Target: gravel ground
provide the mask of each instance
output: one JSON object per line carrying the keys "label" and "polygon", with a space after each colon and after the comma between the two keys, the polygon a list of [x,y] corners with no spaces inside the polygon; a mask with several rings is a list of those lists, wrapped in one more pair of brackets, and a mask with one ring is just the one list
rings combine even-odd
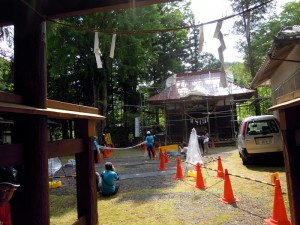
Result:
{"label": "gravel ground", "polygon": [[[242,201],[231,204],[222,204],[217,200],[222,194],[222,184],[217,184],[221,189],[216,192],[210,186],[207,190],[199,192],[191,191],[176,193],[171,192],[163,195],[147,195],[139,196],[137,195],[129,197],[137,201],[154,201],[162,198],[166,200],[176,198],[179,200],[176,204],[177,212],[174,216],[180,218],[185,218],[182,224],[224,224],[255,225],[266,224],[263,219],[272,217],[272,210],[266,210],[266,207],[258,207],[262,204],[268,204],[261,201],[259,196],[249,196],[239,192],[239,197]],[[159,166],[159,160],[150,161],[142,155],[143,151],[138,149],[135,154],[128,154],[118,153],[119,149],[107,159],[102,159],[101,163],[95,165],[96,169],[100,174],[103,170],[105,162],[109,161],[113,163],[121,178],[120,183],[121,184],[120,193],[118,193],[119,198],[125,193],[132,192],[136,190],[147,189],[151,188],[158,189],[173,185],[177,181],[173,178],[176,173],[176,158],[171,158],[170,162],[167,166],[167,171],[156,171]],[[76,194],[76,180],[72,178],[68,178],[62,179],[62,187],[55,189],[50,189],[50,194],[57,195],[63,195]],[[233,147],[220,150],[215,149],[208,154],[204,161],[208,162],[216,158],[221,155],[222,161],[226,161],[236,149]],[[75,174],[75,167],[64,167],[55,175],[60,176]],[[214,222],[219,217],[223,222],[220,223]],[[188,185],[193,186],[194,183],[183,181]],[[231,218],[229,222],[225,219],[226,215]],[[211,174],[215,172],[205,171],[203,173]],[[213,209],[213,214],[207,213],[210,209]],[[186,168],[182,163],[182,168],[185,173]],[[196,206],[197,213],[192,213],[191,210],[194,211]],[[271,203],[267,203],[272,206],[272,196],[270,199]],[[182,161],[185,158],[181,157]],[[113,155],[117,155],[115,158]]]}

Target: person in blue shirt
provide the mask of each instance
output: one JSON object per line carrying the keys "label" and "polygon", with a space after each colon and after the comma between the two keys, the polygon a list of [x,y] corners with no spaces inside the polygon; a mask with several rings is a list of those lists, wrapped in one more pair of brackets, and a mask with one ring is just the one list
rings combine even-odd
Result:
{"label": "person in blue shirt", "polygon": [[94,158],[95,163],[98,163],[98,154],[100,153],[98,141],[97,143],[97,138],[95,135],[93,143]]}
{"label": "person in blue shirt", "polygon": [[105,165],[105,169],[101,174],[101,184],[100,193],[104,196],[109,196],[113,195],[117,193],[119,188],[119,185],[116,185],[114,181],[119,180],[119,176],[117,172],[115,172],[115,169],[112,163],[110,162],[106,162]]}
{"label": "person in blue shirt", "polygon": [[147,131],[146,142],[147,149],[149,158],[150,160],[154,160],[155,159],[154,148],[154,139],[153,135],[151,135],[150,131]]}

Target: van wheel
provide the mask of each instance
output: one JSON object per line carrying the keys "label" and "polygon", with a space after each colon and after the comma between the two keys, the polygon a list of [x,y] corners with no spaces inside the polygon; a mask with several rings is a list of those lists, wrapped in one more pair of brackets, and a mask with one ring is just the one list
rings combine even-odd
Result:
{"label": "van wheel", "polygon": [[248,165],[249,164],[249,160],[246,158],[241,157],[242,159],[243,166],[244,165]]}

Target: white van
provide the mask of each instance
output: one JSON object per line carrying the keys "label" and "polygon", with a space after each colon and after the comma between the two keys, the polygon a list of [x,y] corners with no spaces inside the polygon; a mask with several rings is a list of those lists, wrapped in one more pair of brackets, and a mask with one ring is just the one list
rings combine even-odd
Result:
{"label": "white van", "polygon": [[254,116],[248,117],[244,119],[240,126],[238,135],[237,140],[237,146],[239,150],[240,157],[241,157],[244,165],[248,164],[249,160],[256,157],[265,156],[269,154],[274,155],[280,153],[282,157],[283,149],[283,143],[282,134],[280,129],[278,120],[272,115],[264,115],[260,116]]}

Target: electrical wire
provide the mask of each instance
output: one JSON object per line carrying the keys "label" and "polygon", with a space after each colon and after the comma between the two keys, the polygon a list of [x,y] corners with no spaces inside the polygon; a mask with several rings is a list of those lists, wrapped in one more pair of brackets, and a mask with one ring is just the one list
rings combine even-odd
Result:
{"label": "electrical wire", "polygon": [[74,29],[83,31],[96,32],[108,34],[127,35],[137,35],[158,34],[171,32],[174,32],[182,30],[187,30],[193,28],[198,28],[201,26],[207,25],[230,19],[237,16],[250,12],[267,4],[273,1],[275,0],[270,0],[258,5],[251,8],[245,10],[241,12],[237,13],[211,21],[202,23],[195,25],[180,27],[163,29],[141,30],[133,30],[129,31],[121,30],[106,30],[94,28],[85,27],[81,26],[76,26],[71,24],[65,23],[52,19],[48,18],[42,14],[25,1],[23,0],[19,0],[20,2],[24,4],[38,15],[41,19],[64,26],[73,28]]}

